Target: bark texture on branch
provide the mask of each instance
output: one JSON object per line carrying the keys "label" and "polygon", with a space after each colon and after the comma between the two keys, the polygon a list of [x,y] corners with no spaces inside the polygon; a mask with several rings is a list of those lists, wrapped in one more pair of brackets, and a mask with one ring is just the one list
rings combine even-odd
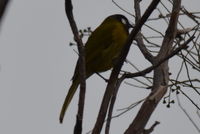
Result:
{"label": "bark texture on branch", "polygon": [[[125,134],[140,134],[143,132],[146,125],[156,107],[159,102],[162,98],[166,92],[168,87],[169,78],[168,65],[168,60],[166,60],[166,61],[159,66],[160,67],[155,68],[154,73],[153,86],[152,91],[143,104],[140,109],[137,115],[133,121],[125,132]],[[181,0],[174,0],[173,3],[172,15],[171,16],[169,25],[167,29],[159,54],[156,56],[153,64],[155,65],[156,64],[162,59],[169,55],[171,53],[173,42],[175,38],[177,29],[177,25],[179,13],[181,2]]]}

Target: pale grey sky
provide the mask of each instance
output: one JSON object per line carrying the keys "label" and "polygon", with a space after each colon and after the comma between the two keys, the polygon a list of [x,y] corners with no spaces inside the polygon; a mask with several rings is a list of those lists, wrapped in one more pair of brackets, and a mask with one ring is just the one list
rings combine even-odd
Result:
{"label": "pale grey sky", "polygon": [[[72,77],[77,58],[76,53],[72,50],[76,47],[70,47],[68,43],[74,39],[67,21],[64,9],[64,0],[54,1],[56,0],[13,0],[10,4],[8,11],[0,31],[0,108],[0,133],[5,134],[63,134],[72,134],[77,108],[77,93],[70,106],[63,124],[59,124],[59,114],[64,98],[71,83],[70,79]],[[121,13],[128,16],[121,11],[109,0],[76,0],[74,3],[74,14],[79,28],[85,28],[89,26],[93,29],[100,24],[104,18],[112,14]],[[161,122],[152,134],[162,133],[179,134],[196,134],[198,133],[188,120],[181,110],[174,104],[171,109],[167,109],[164,104],[160,104],[153,115],[148,126],[157,120]],[[96,75],[87,80],[86,108],[85,115],[84,133],[92,129],[98,112],[100,103],[105,87],[105,82]],[[116,105],[116,109],[122,108],[131,104],[136,101],[145,97],[150,92],[145,90],[134,88],[123,84],[120,89],[119,94],[119,99]],[[112,124],[111,131],[112,134],[122,134],[127,127],[136,113],[138,108],[119,118],[114,119]],[[126,1],[122,0],[118,0],[121,5],[131,12],[132,8],[132,0]],[[185,5],[189,8],[199,9],[200,2],[197,0],[192,0]],[[148,64],[144,64],[143,59],[134,58],[131,60],[140,67],[147,67]],[[135,46],[131,54],[132,57],[142,57]],[[185,106],[189,108],[193,108],[190,103],[184,102]],[[108,72],[104,75],[108,76]],[[189,2],[186,0],[183,2]]]}

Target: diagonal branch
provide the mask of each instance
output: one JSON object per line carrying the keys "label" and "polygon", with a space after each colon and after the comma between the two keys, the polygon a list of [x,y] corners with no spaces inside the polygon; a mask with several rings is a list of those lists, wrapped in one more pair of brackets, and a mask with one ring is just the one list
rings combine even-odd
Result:
{"label": "diagonal branch", "polygon": [[116,88],[111,99],[110,106],[109,105],[108,117],[106,123],[105,134],[109,134],[110,127],[112,116],[113,110],[117,95],[119,88],[121,84],[125,78],[122,76],[122,77],[118,79],[120,80],[118,80],[115,88]]}
{"label": "diagonal branch", "polygon": [[148,18],[157,6],[160,1],[161,0],[153,0],[148,8],[145,12],[141,19],[137,22],[135,27],[131,32],[119,57],[117,60],[117,64],[114,67],[109,80],[104,96],[102,102],[98,116],[92,134],[99,134],[101,131],[107,112],[110,101],[111,98],[114,92],[115,87],[117,82],[118,75],[126,58],[133,40],[136,36],[138,32],[139,32],[141,28],[147,20]]}

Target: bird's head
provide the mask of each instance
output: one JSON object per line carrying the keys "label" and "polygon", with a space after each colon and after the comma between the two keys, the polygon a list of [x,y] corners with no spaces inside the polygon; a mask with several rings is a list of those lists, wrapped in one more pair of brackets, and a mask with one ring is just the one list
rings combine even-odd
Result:
{"label": "bird's head", "polygon": [[130,28],[134,28],[133,27],[132,23],[131,25],[127,18],[123,15],[119,14],[115,14],[110,16],[107,18],[111,18],[115,19],[120,22],[124,25],[127,31],[129,31]]}

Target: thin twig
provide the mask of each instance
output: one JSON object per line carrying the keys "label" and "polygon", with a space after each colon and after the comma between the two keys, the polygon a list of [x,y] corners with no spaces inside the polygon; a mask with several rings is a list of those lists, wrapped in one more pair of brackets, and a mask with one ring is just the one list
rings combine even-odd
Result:
{"label": "thin twig", "polygon": [[118,109],[118,111],[122,111],[122,112],[112,117],[112,118],[116,118],[121,116],[122,115],[134,108],[144,101],[146,98],[141,100],[140,100],[136,102],[125,108]]}
{"label": "thin twig", "polygon": [[188,95],[180,89],[177,91],[179,91],[192,103],[199,111],[200,109],[200,108]]}
{"label": "thin twig", "polygon": [[[169,78],[168,67],[168,63],[167,61],[157,68],[155,68],[154,74],[154,78],[152,90],[148,97],[142,105],[139,111],[134,119],[127,129],[124,134],[141,134],[143,131],[149,119],[159,102],[167,91],[167,86]],[[152,64],[155,65],[161,61],[163,59],[164,59],[174,52],[175,51],[171,51],[172,45],[176,35],[177,24],[178,16],[180,10],[181,0],[174,0],[173,3],[172,15],[170,19],[169,25],[166,32],[161,48],[158,55],[157,55],[155,60],[157,60]],[[186,44],[185,48],[187,46]]]}
{"label": "thin twig", "polygon": [[181,103],[178,95],[176,95],[178,103],[178,105],[188,118],[189,120],[193,125],[200,134],[200,129],[193,120],[187,112],[183,107]]}
{"label": "thin twig", "polygon": [[147,20],[152,13],[153,11],[157,6],[160,1],[161,0],[153,0],[150,5],[147,9],[142,17],[138,23],[136,23],[135,27],[131,32],[120,55],[116,63],[117,63],[114,67],[109,80],[102,102],[98,116],[92,134],[99,134],[101,131],[105,117],[107,113],[107,112],[111,97],[114,91],[114,87],[116,86],[117,80],[118,75],[127,56],[131,45],[133,40],[136,36],[138,32],[139,32],[141,28]]}
{"label": "thin twig", "polygon": [[186,49],[187,48],[187,44],[189,44],[194,38],[194,36],[193,36],[190,38],[183,44],[177,48],[170,54],[164,58],[162,59],[156,64],[143,70],[139,72],[134,73],[124,74],[126,78],[131,78],[139,76],[143,76],[147,74],[148,73],[149,73],[164,62],[180,52],[182,49]]}

